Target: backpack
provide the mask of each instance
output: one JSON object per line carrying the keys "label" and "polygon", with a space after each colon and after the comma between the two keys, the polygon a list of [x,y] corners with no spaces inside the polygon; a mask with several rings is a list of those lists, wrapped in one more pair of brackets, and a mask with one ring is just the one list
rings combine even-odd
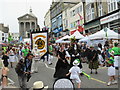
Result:
{"label": "backpack", "polygon": [[22,59],[20,60],[19,61],[16,66],[15,68],[15,72],[19,75],[23,75],[24,71],[24,65],[25,67],[23,60]]}

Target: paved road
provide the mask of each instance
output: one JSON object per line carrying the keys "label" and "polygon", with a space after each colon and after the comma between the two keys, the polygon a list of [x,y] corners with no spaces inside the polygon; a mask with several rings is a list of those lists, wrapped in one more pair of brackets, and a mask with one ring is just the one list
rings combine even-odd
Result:
{"label": "paved road", "polygon": [[[107,86],[108,78],[107,73],[107,69],[106,67],[100,68],[99,67],[98,74],[90,74],[90,70],[88,69],[88,65],[85,63],[83,63],[83,70],[87,73],[91,75],[92,79],[88,80],[90,79],[88,79],[84,76],[81,77],[82,84],[81,87],[84,88],[118,88],[118,84],[116,85]],[[44,62],[40,61],[39,66],[39,72],[34,74],[32,74],[32,78],[31,78],[29,83],[28,86],[31,87],[32,87],[33,83],[36,81],[40,81],[40,80],[44,82],[45,85],[48,85],[49,88],[52,88],[53,86],[53,84],[55,80],[53,77],[55,64],[57,60],[57,59],[55,56],[52,61],[53,63],[52,65],[48,65],[47,62]],[[14,68],[10,68],[9,77],[9,78],[15,82],[15,86],[18,87],[18,83],[17,76],[14,70]]]}

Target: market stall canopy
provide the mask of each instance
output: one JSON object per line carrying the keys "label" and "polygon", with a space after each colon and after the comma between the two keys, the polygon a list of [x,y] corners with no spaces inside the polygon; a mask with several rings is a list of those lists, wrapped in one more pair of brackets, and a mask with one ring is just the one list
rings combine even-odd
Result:
{"label": "market stall canopy", "polygon": [[75,31],[77,32],[73,32],[75,33],[70,36],[71,38],[75,36],[76,39],[80,39],[85,37],[81,34],[80,33],[79,31]]}
{"label": "market stall canopy", "polygon": [[55,41],[57,43],[70,43],[70,41],[65,41],[65,39],[70,39],[70,36],[68,35],[65,36]]}
{"label": "market stall canopy", "polygon": [[119,39],[120,34],[117,33],[112,30],[109,29],[109,28],[105,28],[100,31],[96,32],[96,33],[89,36],[89,39]]}
{"label": "market stall canopy", "polygon": [[56,43],[70,43],[70,41],[58,40],[60,41],[56,41]]}

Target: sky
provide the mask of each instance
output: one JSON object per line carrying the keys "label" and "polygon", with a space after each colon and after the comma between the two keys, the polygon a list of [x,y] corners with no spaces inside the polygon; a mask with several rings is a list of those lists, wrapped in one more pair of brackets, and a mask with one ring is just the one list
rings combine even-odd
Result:
{"label": "sky", "polygon": [[27,13],[29,13],[30,6],[32,9],[32,11],[34,15],[38,18],[38,23],[40,26],[40,28],[44,27],[44,17],[46,13],[50,7],[51,3],[52,5],[52,0],[0,0],[0,23],[4,23],[5,26],[9,26],[10,33],[11,32],[15,32],[13,33],[19,32],[19,27],[18,20],[17,18],[26,14]]}

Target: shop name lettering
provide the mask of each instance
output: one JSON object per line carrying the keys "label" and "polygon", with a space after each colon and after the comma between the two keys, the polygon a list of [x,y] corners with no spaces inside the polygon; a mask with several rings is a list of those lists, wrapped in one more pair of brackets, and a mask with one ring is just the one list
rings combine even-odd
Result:
{"label": "shop name lettering", "polygon": [[103,19],[99,20],[102,22],[108,20],[115,18],[119,18],[118,17],[119,14],[116,14],[116,15]]}

